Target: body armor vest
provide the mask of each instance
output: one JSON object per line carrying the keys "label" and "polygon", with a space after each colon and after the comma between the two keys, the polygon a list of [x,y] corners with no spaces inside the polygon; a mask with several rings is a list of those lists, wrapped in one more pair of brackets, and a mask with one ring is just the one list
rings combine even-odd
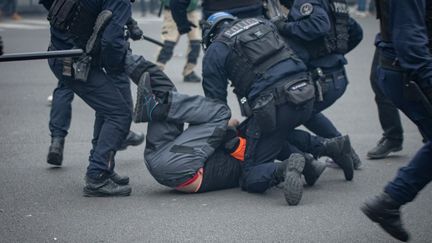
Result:
{"label": "body armor vest", "polygon": [[231,81],[235,92],[238,98],[247,97],[253,82],[263,75],[270,67],[284,60],[293,58],[297,58],[291,48],[286,44],[282,38],[274,28],[260,19],[256,18],[249,18],[236,21],[229,27],[221,32],[215,40],[226,44],[231,50],[228,56],[226,65],[227,69],[228,77]]}
{"label": "body armor vest", "polygon": [[329,15],[331,26],[330,32],[324,37],[314,41],[310,42],[306,45],[310,51],[311,57],[315,59],[321,57],[334,53],[341,54],[346,54],[348,50],[348,42],[349,36],[348,32],[349,12],[348,6],[345,0],[324,0],[325,8]]}
{"label": "body armor vest", "polygon": [[220,11],[224,11],[228,9],[232,9],[244,7],[252,5],[257,5],[263,3],[259,0],[234,0],[236,1],[230,0],[204,0],[202,4],[203,9],[207,11],[214,12]]}
{"label": "body armor vest", "polygon": [[97,14],[94,14],[82,6],[81,2],[82,0],[55,0],[51,7],[48,15],[48,19],[52,27],[59,30],[64,31],[73,35],[75,40],[76,47],[84,48],[88,40],[93,32],[93,28],[95,24],[97,18]]}

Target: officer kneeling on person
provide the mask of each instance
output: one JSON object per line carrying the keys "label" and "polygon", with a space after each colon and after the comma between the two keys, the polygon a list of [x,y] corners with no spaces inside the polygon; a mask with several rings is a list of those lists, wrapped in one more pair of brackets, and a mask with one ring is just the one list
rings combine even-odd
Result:
{"label": "officer kneeling on person", "polygon": [[203,46],[206,51],[203,62],[203,86],[205,95],[220,102],[226,103],[228,80],[230,80],[240,103],[242,112],[248,119],[245,124],[246,147],[245,160],[242,166],[242,177],[240,181],[242,189],[251,192],[263,193],[269,188],[282,183],[286,201],[291,205],[296,205],[301,201],[303,186],[301,175],[305,166],[305,158],[299,154],[293,154],[281,163],[274,162],[290,132],[309,118],[312,111],[315,94],[313,85],[309,83],[306,67],[290,47],[281,37],[271,22],[260,18],[253,18],[238,20],[230,14],[223,12],[219,12],[210,16],[203,26]]}

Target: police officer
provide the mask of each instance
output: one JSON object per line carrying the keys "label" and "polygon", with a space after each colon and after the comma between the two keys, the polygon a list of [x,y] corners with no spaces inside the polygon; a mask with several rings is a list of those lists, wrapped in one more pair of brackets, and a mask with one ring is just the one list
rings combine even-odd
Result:
{"label": "police officer", "polygon": [[373,148],[367,153],[367,157],[371,159],[381,159],[387,157],[390,153],[400,151],[402,150],[403,138],[403,129],[399,113],[396,106],[393,103],[380,89],[378,83],[377,71],[376,69],[379,63],[379,51],[375,50],[374,56],[371,69],[370,80],[372,89],[375,95],[375,100],[378,110],[378,115],[380,124],[383,130],[382,138],[378,141],[377,145]]}
{"label": "police officer", "polygon": [[[129,80],[124,71],[124,62],[128,47],[127,43],[124,38],[123,28],[131,16],[131,2],[126,0],[106,1],[89,0],[85,1],[75,1],[65,5],[65,0],[55,0],[50,10],[49,17],[51,28],[51,39],[50,50],[64,50],[79,47],[85,49],[91,37],[96,33],[100,40],[94,39],[98,48],[87,56],[82,57],[90,63],[90,68],[87,73],[82,73],[83,69],[73,68],[77,65],[76,61],[68,58],[60,59],[49,59],[50,68],[59,80],[68,86],[90,106],[97,113],[94,126],[93,147],[90,153],[89,162],[85,179],[84,196],[129,196],[132,188],[128,185],[129,178],[120,176],[114,172],[115,154],[128,134],[132,118],[132,103]],[[103,26],[99,25],[99,19],[106,19],[110,21],[103,21]]]}
{"label": "police officer", "polygon": [[[161,35],[164,42],[164,45],[158,54],[156,61],[159,67],[163,70],[167,62],[172,58],[174,49],[180,37],[176,24],[173,19],[170,7],[170,0],[163,0],[162,3],[164,5],[162,31]],[[194,28],[187,33],[189,41],[189,44],[187,54],[187,61],[183,70],[183,82],[200,82],[201,80],[199,76],[194,72],[198,59],[201,47],[200,45],[201,39],[201,33],[199,28]],[[188,6],[187,13],[188,20],[195,25],[198,25],[199,21],[199,13],[197,9],[198,5],[198,0],[192,0]]]}
{"label": "police officer", "polygon": [[[203,14],[202,19],[206,20],[209,16],[215,13],[220,11],[224,11],[229,13],[239,18],[254,17],[263,15],[263,6],[262,0],[238,0],[234,1],[230,0],[204,0],[202,3],[202,10]],[[170,8],[174,10],[172,13],[173,18],[177,25],[178,30],[180,34],[189,33],[192,29],[198,26],[187,19],[187,9],[189,5],[192,0],[171,0],[170,4]]]}
{"label": "police officer", "polygon": [[[341,137],[341,133],[337,130],[330,120],[321,113],[324,110],[333,104],[336,100],[342,96],[346,89],[348,82],[344,66],[347,62],[344,55],[357,46],[360,42],[363,36],[361,27],[356,21],[349,17],[348,6],[345,0],[296,0],[292,1],[282,1],[290,10],[287,20],[283,18],[276,19],[275,23],[280,33],[300,43],[308,50],[309,58],[306,62],[314,80],[317,90],[317,99],[314,106],[313,116],[304,124],[309,130],[322,137],[329,138]],[[353,149],[352,153],[353,157],[354,168],[358,169],[361,165],[361,161]]]}
{"label": "police officer", "polygon": [[432,82],[432,57],[431,53],[432,5],[430,1],[422,0],[403,1],[395,0],[377,0],[377,12],[381,25],[379,37],[377,38],[376,45],[380,52],[380,59],[377,73],[379,86],[386,96],[390,98],[394,104],[412,120],[424,134],[428,140],[406,166],[399,169],[395,179],[388,183],[383,193],[365,202],[361,209],[371,220],[377,223],[388,233],[397,239],[403,241],[409,241],[409,235],[402,223],[400,213],[400,207],[412,201],[416,196],[432,179]]}
{"label": "police officer", "polygon": [[283,40],[269,21],[259,18],[253,18],[237,20],[230,14],[223,12],[219,12],[210,16],[203,26],[203,44],[206,51],[203,62],[203,85],[205,96],[226,103],[228,80],[231,80],[235,92],[241,105],[242,113],[249,117],[243,130],[247,142],[245,160],[242,166],[242,172],[241,186],[245,191],[262,193],[272,186],[283,183],[285,198],[290,205],[298,204],[302,195],[303,186],[301,180],[301,173],[305,165],[304,157],[298,154],[292,155],[280,165],[273,162],[280,151],[289,132],[308,119],[311,114],[314,96],[314,87],[309,83],[306,67],[289,46]]}
{"label": "police officer", "polygon": [[[51,142],[47,157],[47,163],[57,166],[61,166],[63,161],[63,154],[65,138],[67,136],[71,121],[72,106],[71,106],[74,96],[73,91],[66,85],[62,81],[58,81],[58,86],[54,89],[52,97],[53,102],[52,103],[50,114],[49,128],[51,133]],[[144,134],[130,131],[127,137],[119,149],[126,149],[129,145],[136,146],[140,144],[144,141]],[[130,18],[127,24],[128,32],[130,38],[136,40],[141,39],[143,32],[138,26],[136,21],[132,18]],[[39,3],[43,5],[48,10],[50,9],[54,1],[52,0],[40,0]]]}

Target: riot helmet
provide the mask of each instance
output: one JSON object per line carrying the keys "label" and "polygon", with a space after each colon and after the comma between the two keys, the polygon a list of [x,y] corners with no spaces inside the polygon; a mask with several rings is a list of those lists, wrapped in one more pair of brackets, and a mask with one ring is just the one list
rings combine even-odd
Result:
{"label": "riot helmet", "polygon": [[202,23],[202,46],[205,51],[208,47],[214,40],[222,28],[223,24],[227,24],[237,19],[232,15],[226,12],[217,12],[209,16],[207,20]]}

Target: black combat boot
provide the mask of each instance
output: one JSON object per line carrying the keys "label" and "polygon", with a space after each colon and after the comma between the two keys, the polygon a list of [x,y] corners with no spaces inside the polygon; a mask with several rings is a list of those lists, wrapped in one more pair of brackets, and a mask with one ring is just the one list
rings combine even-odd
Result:
{"label": "black combat boot", "polygon": [[48,163],[55,166],[61,166],[62,164],[63,157],[64,141],[65,141],[64,137],[53,137],[51,141],[51,146],[50,144],[49,151],[47,157],[47,163]]}
{"label": "black combat boot", "polygon": [[301,179],[301,174],[305,166],[305,159],[303,155],[297,153],[293,153],[288,159],[283,161],[274,174],[276,178],[280,177],[280,174],[283,173],[283,180],[281,183],[282,188],[284,192],[285,199],[289,205],[298,205],[302,197],[303,189],[303,183]]}
{"label": "black combat boot", "polygon": [[137,146],[143,143],[144,139],[144,134],[142,133],[136,133],[130,130],[125,140],[119,149],[120,150],[124,150],[129,146]]}
{"label": "black combat boot", "polygon": [[165,104],[161,104],[159,100],[152,92],[150,80],[150,76],[148,72],[145,72],[141,77],[137,89],[137,98],[134,111],[134,122],[136,123],[153,121],[154,120],[161,120],[165,119],[170,105]]}
{"label": "black combat boot", "polygon": [[110,179],[115,183],[119,185],[128,185],[130,180],[128,176],[121,176],[115,172],[114,172],[110,175]]}
{"label": "black combat boot", "polygon": [[372,148],[367,154],[368,158],[373,159],[381,159],[386,157],[392,152],[397,152],[402,150],[402,140],[389,139],[384,137],[379,140],[379,141],[376,147]]}
{"label": "black combat boot", "polygon": [[352,150],[350,142],[348,135],[337,137],[336,138],[326,139],[324,142],[324,149],[320,156],[326,156],[332,158],[335,163],[343,170],[346,180],[351,181],[353,178],[354,171],[353,170],[353,157]]}
{"label": "black combat boot", "polygon": [[326,168],[326,164],[317,160],[314,159],[311,155],[307,154],[304,155],[305,159],[305,164],[304,169],[302,173],[304,176],[306,182],[309,186],[313,186],[325,169]]}
{"label": "black combat boot", "polygon": [[96,178],[91,178],[87,176],[85,178],[86,185],[83,190],[83,195],[86,197],[104,197],[125,196],[129,196],[131,193],[131,187],[128,185],[122,185],[118,184],[113,181],[112,176],[102,172],[102,174]]}
{"label": "black combat boot", "polygon": [[361,207],[362,212],[371,220],[377,223],[388,233],[395,238],[401,241],[405,242],[409,240],[409,236],[408,232],[404,229],[403,224],[401,220],[401,215],[400,210],[401,204],[397,202],[393,199],[386,193],[382,193],[382,194],[366,201]]}

